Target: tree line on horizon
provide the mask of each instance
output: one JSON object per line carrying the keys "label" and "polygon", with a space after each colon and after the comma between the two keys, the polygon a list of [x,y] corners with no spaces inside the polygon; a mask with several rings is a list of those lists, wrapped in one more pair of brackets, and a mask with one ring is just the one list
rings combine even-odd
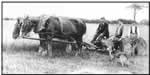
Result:
{"label": "tree line on horizon", "polygon": [[[92,19],[92,20],[80,18],[85,22],[88,23],[99,23],[106,22],[110,24],[118,24],[120,20],[123,24],[131,24],[135,23],[138,24],[149,25],[149,20],[145,19],[144,19],[139,22],[133,21],[135,20],[125,19],[120,19],[122,18],[115,20],[110,20],[112,21],[106,20],[104,21],[100,19]],[[3,20],[9,21],[10,20],[16,20],[16,18],[11,18],[5,17],[7,18],[3,18]]]}
{"label": "tree line on horizon", "polygon": [[92,20],[82,19],[87,23],[97,23],[106,22],[110,24],[119,24],[120,20],[123,24],[133,24],[133,23],[145,25],[149,25],[149,20],[145,19],[144,19],[139,22],[133,21],[135,20],[127,19],[120,19],[122,18],[115,20],[110,20],[112,21],[107,20],[103,21],[99,19]]}

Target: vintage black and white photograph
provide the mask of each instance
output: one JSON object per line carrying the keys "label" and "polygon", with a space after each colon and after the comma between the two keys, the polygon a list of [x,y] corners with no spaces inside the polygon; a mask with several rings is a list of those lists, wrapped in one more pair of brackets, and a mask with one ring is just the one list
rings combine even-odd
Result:
{"label": "vintage black and white photograph", "polygon": [[113,2],[79,2],[31,2],[10,2],[4,1],[6,2],[2,2],[2,37],[1,35],[2,41],[2,67],[1,74],[149,74],[149,3],[147,2]]}

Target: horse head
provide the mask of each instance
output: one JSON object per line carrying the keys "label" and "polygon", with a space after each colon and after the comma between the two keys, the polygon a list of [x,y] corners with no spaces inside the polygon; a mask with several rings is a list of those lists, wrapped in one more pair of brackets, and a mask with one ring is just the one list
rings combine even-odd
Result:
{"label": "horse head", "polygon": [[12,35],[13,39],[17,39],[18,38],[20,34],[20,30],[23,23],[23,18],[17,18],[17,21],[14,28],[13,33]]}
{"label": "horse head", "polygon": [[21,32],[21,36],[24,37],[29,35],[27,35],[30,31],[31,33],[32,28],[33,30],[34,24],[31,20],[33,19],[29,19],[31,18],[27,16],[24,20],[23,18],[23,21],[20,32]]}

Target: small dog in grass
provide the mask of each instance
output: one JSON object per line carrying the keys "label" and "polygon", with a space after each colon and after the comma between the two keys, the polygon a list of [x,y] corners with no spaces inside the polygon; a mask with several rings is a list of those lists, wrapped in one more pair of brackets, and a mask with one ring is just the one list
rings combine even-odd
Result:
{"label": "small dog in grass", "polygon": [[133,64],[129,59],[127,55],[123,52],[121,52],[117,53],[114,57],[114,61],[120,64],[121,64],[122,67],[126,66],[127,67],[132,64]]}
{"label": "small dog in grass", "polygon": [[119,58],[118,64],[119,62],[121,65],[122,66],[126,66],[130,65],[130,63],[128,59],[125,55],[120,55]]}

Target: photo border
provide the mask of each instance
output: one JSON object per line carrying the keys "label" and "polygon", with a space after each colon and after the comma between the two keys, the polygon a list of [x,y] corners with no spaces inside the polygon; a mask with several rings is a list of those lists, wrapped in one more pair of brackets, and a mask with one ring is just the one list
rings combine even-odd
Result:
{"label": "photo border", "polygon": [[[3,74],[3,4],[6,3],[149,3],[149,7],[150,5],[150,1],[1,1],[1,74]],[[150,36],[150,33],[149,34]]]}

